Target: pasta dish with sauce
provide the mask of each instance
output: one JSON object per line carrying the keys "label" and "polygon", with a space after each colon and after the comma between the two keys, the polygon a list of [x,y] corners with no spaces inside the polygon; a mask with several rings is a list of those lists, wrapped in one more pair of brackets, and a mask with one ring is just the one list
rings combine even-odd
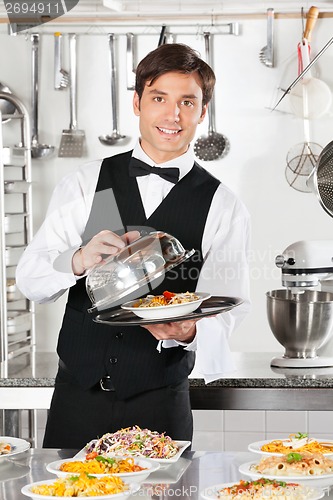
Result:
{"label": "pasta dish with sauce", "polygon": [[233,486],[223,488],[217,492],[217,498],[227,500],[265,499],[270,500],[278,499],[283,500],[300,500],[313,497],[313,489],[293,483],[287,483],[279,481],[275,481],[263,478],[261,478],[255,481],[247,481],[241,480]]}
{"label": "pasta dish with sauce", "polygon": [[333,473],[333,460],[330,459],[319,453],[315,454],[310,454],[306,453],[302,454],[294,452],[283,456],[271,456],[263,459],[257,464],[251,465],[251,470],[261,474],[264,474],[274,476],[320,476]]}
{"label": "pasta dish with sauce", "polygon": [[288,439],[277,439],[265,444],[261,447],[261,451],[273,453],[277,453],[288,454],[291,450],[296,450],[301,453],[303,452],[318,453],[324,453],[333,452],[333,442],[327,443],[323,441],[319,442],[313,438],[309,438],[307,434],[297,433],[299,434],[290,434]]}
{"label": "pasta dish with sauce", "polygon": [[123,482],[121,478],[114,476],[108,476],[101,478],[97,478],[83,473],[75,476],[69,476],[65,478],[59,478],[50,484],[45,483],[45,484],[36,485],[31,487],[31,492],[40,495],[45,495],[57,497],[87,497],[103,495],[117,494],[128,490],[129,486]]}
{"label": "pasta dish with sauce", "polygon": [[101,474],[113,474],[138,472],[146,469],[134,463],[134,459],[131,457],[126,458],[108,457],[104,457],[96,453],[98,452],[92,452],[85,460],[81,461],[77,460],[65,462],[61,464],[59,469],[64,472],[74,473]]}
{"label": "pasta dish with sauce", "polygon": [[134,307],[143,308],[163,306],[182,304],[195,301],[199,299],[199,296],[192,292],[176,293],[165,291],[162,295],[152,296],[154,295],[149,295],[143,299],[139,299],[134,305]]}

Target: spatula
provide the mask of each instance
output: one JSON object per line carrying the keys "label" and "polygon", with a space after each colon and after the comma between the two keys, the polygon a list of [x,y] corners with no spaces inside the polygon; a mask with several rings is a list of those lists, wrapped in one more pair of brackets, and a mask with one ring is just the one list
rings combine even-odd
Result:
{"label": "spatula", "polygon": [[69,88],[70,92],[70,122],[69,129],[63,129],[58,156],[61,157],[83,157],[83,150],[85,142],[85,131],[77,129],[77,86],[76,42],[76,34],[70,33],[69,36],[69,46],[70,66],[69,70],[70,80],[70,84]]}

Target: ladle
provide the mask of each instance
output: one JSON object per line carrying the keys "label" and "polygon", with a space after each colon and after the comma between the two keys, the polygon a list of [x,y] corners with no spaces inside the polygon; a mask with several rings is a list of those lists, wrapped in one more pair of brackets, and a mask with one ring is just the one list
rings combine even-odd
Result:
{"label": "ladle", "polygon": [[32,50],[32,95],[31,99],[32,113],[32,133],[31,150],[31,154],[33,158],[46,158],[52,154],[53,154],[55,149],[54,146],[43,144],[39,144],[38,139],[38,86],[39,82],[38,73],[39,44],[39,34],[31,34]]}
{"label": "ladle", "polygon": [[[208,130],[208,134],[200,136],[196,141],[194,145],[194,151],[196,156],[203,161],[209,161],[216,160],[226,155],[229,149],[229,141],[224,135],[216,132],[215,129],[215,99],[213,93],[207,112],[209,121]],[[204,34],[207,63],[212,67],[212,59],[210,49],[210,38],[211,36],[209,32],[205,32]]]}
{"label": "ladle", "polygon": [[112,119],[113,121],[113,130],[111,135],[103,135],[99,136],[100,142],[104,145],[116,145],[119,141],[123,140],[127,137],[119,133],[118,129],[117,108],[117,103],[118,101],[117,96],[116,79],[115,56],[115,49],[114,44],[115,36],[112,32],[108,37],[109,42],[110,62],[111,88]]}
{"label": "ladle", "polygon": [[[0,99],[0,110],[3,116],[4,115],[12,115],[16,112],[16,107],[11,102],[4,99]],[[0,82],[0,92],[4,92],[10,94],[12,94],[11,90],[5,85],[4,84]],[[12,119],[10,118],[3,118],[1,123],[6,123]]]}

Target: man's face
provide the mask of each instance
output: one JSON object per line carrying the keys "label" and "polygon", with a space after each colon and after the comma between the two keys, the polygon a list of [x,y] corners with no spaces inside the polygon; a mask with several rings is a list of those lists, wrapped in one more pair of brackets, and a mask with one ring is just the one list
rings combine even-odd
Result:
{"label": "man's face", "polygon": [[133,101],[134,112],[140,119],[141,146],[148,156],[157,163],[162,163],[173,159],[185,153],[196,132],[197,125],[202,122],[206,113],[206,106],[202,107],[202,91],[198,74],[184,74],[177,72],[170,72],[161,76],[150,86],[145,85],[141,100],[135,91]]}

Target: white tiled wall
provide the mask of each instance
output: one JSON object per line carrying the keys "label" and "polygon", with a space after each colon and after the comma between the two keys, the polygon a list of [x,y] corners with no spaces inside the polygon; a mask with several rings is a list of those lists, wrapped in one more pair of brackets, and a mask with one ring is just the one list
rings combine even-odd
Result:
{"label": "white tiled wall", "polygon": [[[306,432],[312,436],[333,439],[333,411],[257,411],[215,410],[193,410],[194,422],[194,432],[192,449],[199,451],[244,451],[250,443],[260,440],[285,437],[291,433]],[[37,422],[38,432],[36,445],[41,448],[47,415],[46,410],[37,410]],[[22,437],[28,438],[28,412],[22,412]]]}
{"label": "white tiled wall", "polygon": [[333,411],[313,411],[309,412],[303,411],[266,411],[206,410],[194,410],[194,433],[192,449],[197,450],[218,451],[244,451],[250,443],[261,440],[274,438],[285,437],[291,433],[306,432],[312,436],[333,439]]}

